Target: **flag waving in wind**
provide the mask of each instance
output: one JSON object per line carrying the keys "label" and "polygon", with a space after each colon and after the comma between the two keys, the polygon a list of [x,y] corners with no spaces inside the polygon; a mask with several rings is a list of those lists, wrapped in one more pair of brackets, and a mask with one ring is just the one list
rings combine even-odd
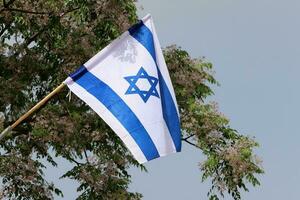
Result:
{"label": "flag waving in wind", "polygon": [[64,82],[70,89],[74,93],[91,107],[113,130],[121,139],[139,163],[143,163],[153,159],[173,153],[181,151],[181,139],[179,113],[174,92],[158,39],[154,27],[151,16],[147,15],[137,24],[131,27],[130,29],[93,57],[67,78]]}

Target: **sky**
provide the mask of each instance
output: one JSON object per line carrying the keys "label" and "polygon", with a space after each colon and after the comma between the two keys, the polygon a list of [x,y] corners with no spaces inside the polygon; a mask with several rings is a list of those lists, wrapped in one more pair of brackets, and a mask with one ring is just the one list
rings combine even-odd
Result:
{"label": "sky", "polygon": [[[217,80],[222,84],[214,89],[215,95],[208,100],[218,102],[221,112],[231,119],[231,125],[240,132],[255,138],[262,145],[254,151],[261,157],[265,174],[259,177],[262,186],[256,188],[250,187],[250,192],[242,194],[242,199],[249,200],[258,199],[287,200],[298,200],[300,192],[300,163],[299,128],[300,120],[299,116],[300,106],[299,78],[300,70],[300,1],[294,0],[191,0],[187,1],[177,0],[153,0],[149,1],[140,0],[138,4],[140,18],[149,12],[153,17],[160,42],[164,47],[176,43],[195,57],[205,56],[214,66]],[[207,199],[206,195],[210,185],[210,182],[201,183],[201,172],[198,168],[198,164],[205,159],[201,151],[184,144],[182,152],[146,163],[149,172],[145,173],[133,168],[130,172],[134,179],[129,189],[142,193],[145,200],[178,200],[187,199],[192,200]],[[232,199],[227,195],[224,199]]]}

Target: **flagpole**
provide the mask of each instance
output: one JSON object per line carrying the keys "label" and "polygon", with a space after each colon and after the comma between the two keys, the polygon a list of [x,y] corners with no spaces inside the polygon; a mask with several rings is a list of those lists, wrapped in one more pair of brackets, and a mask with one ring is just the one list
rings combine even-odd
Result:
{"label": "flagpole", "polygon": [[7,127],[4,131],[1,132],[0,136],[0,140],[6,136],[10,131],[20,124],[20,123],[31,115],[47,102],[50,99],[56,94],[62,90],[65,86],[65,83],[61,83],[61,84],[45,97],[33,107],[27,112],[23,115],[16,121],[11,125]]}

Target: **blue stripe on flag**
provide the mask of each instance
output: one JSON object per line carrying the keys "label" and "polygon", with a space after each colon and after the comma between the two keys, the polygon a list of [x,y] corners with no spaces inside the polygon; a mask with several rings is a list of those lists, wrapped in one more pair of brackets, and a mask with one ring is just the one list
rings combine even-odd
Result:
{"label": "blue stripe on flag", "polygon": [[[181,141],[180,124],[179,117],[177,113],[176,106],[174,102],[170,92],[165,81],[164,80],[162,75],[157,65],[158,74],[159,78],[160,89],[162,104],[163,112],[163,116],[165,120],[173,141],[175,145],[176,149],[176,151],[180,151],[181,149]],[[139,42],[146,48],[153,58],[157,66],[155,49],[154,45],[154,41],[152,33],[148,28],[141,20],[139,23],[133,26],[128,30],[131,36],[133,37]]]}
{"label": "blue stripe on flag", "polygon": [[156,56],[154,46],[153,36],[151,31],[144,25],[142,21],[140,21],[140,22],[134,25],[128,30],[131,36],[132,36],[138,41],[146,48],[153,58],[156,63]]}
{"label": "blue stripe on flag", "polygon": [[84,75],[80,77],[76,76],[77,78],[76,83],[78,84],[95,97],[113,114],[130,134],[140,148],[143,153],[148,161],[159,157],[159,154],[152,140],[144,127],[137,117],[134,113],[120,97],[106,84],[99,79],[91,73],[83,66],[77,71],[84,72]]}

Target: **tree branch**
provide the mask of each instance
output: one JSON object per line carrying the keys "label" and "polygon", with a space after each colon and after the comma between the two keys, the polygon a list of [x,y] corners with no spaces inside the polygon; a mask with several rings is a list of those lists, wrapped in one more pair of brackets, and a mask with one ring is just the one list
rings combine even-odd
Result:
{"label": "tree branch", "polygon": [[182,138],[182,140],[186,140],[196,135],[194,134],[191,135],[184,138]]}
{"label": "tree branch", "polygon": [[71,9],[67,11],[63,12],[58,16],[61,17],[62,17],[67,14],[76,10],[80,9],[80,7],[76,7],[76,8]]}
{"label": "tree branch", "polygon": [[[42,15],[50,15],[54,12],[50,11],[52,12],[40,12],[28,10],[24,10],[16,8],[11,8],[7,7],[11,4],[8,3],[6,4],[5,4],[4,8],[0,10],[0,13],[6,11],[17,12],[29,14]],[[57,16],[62,17],[67,14],[76,10],[80,9],[80,7],[76,7],[76,8],[71,9],[61,13]]]}
{"label": "tree branch", "polygon": [[47,29],[47,26],[44,26],[40,31],[36,33],[32,36],[26,39],[24,43],[22,44],[20,49],[14,53],[14,56],[18,56],[21,51],[27,47],[29,47],[27,46],[31,44],[31,42],[32,42]]}
{"label": "tree branch", "polygon": [[70,157],[66,158],[77,164],[78,166],[83,165],[85,164],[83,163],[81,163]]}
{"label": "tree branch", "polygon": [[[52,12],[37,12],[25,10],[10,8],[4,8],[11,11],[15,11],[27,13],[32,14],[38,14],[45,15],[43,14],[51,15],[54,13]],[[24,47],[28,46],[31,42],[32,42],[41,34],[48,28],[46,26],[43,28],[38,32],[31,37],[26,41],[25,40]],[[63,12],[60,14],[59,15],[60,18],[69,13],[79,9],[81,7],[78,7],[71,9],[67,11]],[[15,0],[11,0],[13,1]],[[1,33],[0,35],[2,35]]]}
{"label": "tree branch", "polygon": [[48,28],[44,27],[40,30],[40,31],[33,35],[32,37],[28,38],[24,44],[26,46],[30,45],[31,43],[32,42],[41,34]]}
{"label": "tree branch", "polygon": [[200,146],[197,145],[189,141],[187,140],[189,139],[182,139],[183,141],[197,148],[201,149]]}
{"label": "tree branch", "polygon": [[86,150],[84,150],[84,154],[86,159],[86,161],[89,165],[91,163],[89,162]]}
{"label": "tree branch", "polygon": [[6,7],[0,11],[9,11],[18,12],[30,14],[46,15],[48,15],[52,13],[50,12],[39,12],[27,10],[25,10],[14,8],[9,8]]}

